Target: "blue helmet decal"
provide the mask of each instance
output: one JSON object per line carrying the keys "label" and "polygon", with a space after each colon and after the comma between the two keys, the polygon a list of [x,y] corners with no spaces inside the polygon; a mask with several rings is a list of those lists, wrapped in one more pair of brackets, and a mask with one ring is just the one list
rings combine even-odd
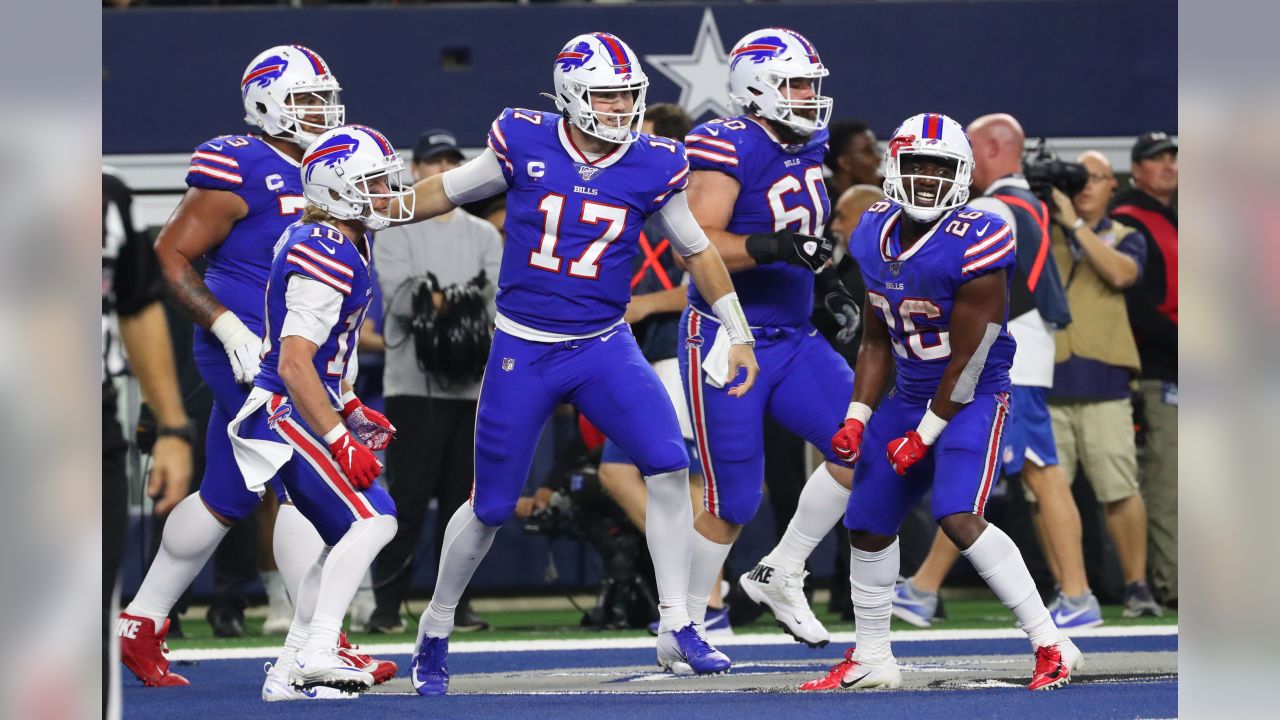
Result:
{"label": "blue helmet decal", "polygon": [[760,64],[781,54],[786,48],[784,41],[778,36],[763,36],[746,45],[733,51],[733,58],[731,62],[731,67],[735,66],[741,61],[746,59],[756,64]]}
{"label": "blue helmet decal", "polygon": [[288,60],[278,55],[271,55],[263,60],[248,71],[242,81],[242,93],[246,92],[252,84],[261,87],[266,87],[279,78],[288,67]]}
{"label": "blue helmet decal", "polygon": [[305,181],[309,182],[314,168],[320,165],[331,167],[341,164],[351,157],[359,146],[359,139],[351,134],[341,133],[333,136],[317,147],[303,159],[303,164],[306,168]]}
{"label": "blue helmet decal", "polygon": [[594,53],[587,41],[581,41],[574,45],[565,47],[556,58],[554,64],[564,73],[581,67],[593,57]]}

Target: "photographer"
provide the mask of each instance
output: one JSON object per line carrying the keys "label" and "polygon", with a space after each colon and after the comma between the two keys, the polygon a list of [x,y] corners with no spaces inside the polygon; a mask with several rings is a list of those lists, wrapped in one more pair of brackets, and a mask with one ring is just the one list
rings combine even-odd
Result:
{"label": "photographer", "polygon": [[1109,162],[1100,152],[1088,151],[1077,159],[1088,174],[1086,185],[1071,197],[1056,187],[1051,190],[1054,203],[1053,254],[1066,279],[1068,297],[1073,323],[1056,334],[1056,362],[1050,409],[1058,454],[1069,481],[1081,464],[1105,513],[1108,532],[1118,552],[1125,583],[1125,617],[1162,614],[1146,584],[1147,516],[1143,498],[1139,491],[1130,384],[1142,369],[1123,294],[1141,280],[1147,246],[1140,233],[1107,217],[1106,212],[1117,182]]}
{"label": "photographer", "polygon": [[[436,332],[444,327],[481,334],[487,343],[489,328],[459,326],[459,320],[474,325],[481,321],[470,313],[484,308],[463,308],[449,298],[465,299],[474,306],[477,294],[467,286],[478,276],[497,278],[501,260],[501,239],[492,225],[458,209],[426,222],[387,229],[378,234],[373,251],[385,304],[384,336],[386,348],[384,383],[387,416],[398,430],[398,440],[387,449],[385,479],[400,516],[396,537],[381,551],[372,568],[377,606],[369,622],[369,632],[402,632],[404,625],[399,609],[407,596],[415,565],[414,550],[418,543],[430,499],[438,499],[434,546],[438,555],[442,544],[445,519],[468,498],[473,479],[473,432],[479,386],[479,371],[466,378],[423,370],[420,348],[430,344],[435,352],[429,360],[448,358],[447,335]],[[441,129],[422,134],[414,149],[412,170],[415,182],[461,165],[463,157],[452,134]],[[488,626],[471,612],[465,595],[457,614],[457,630],[478,629]],[[492,317],[494,282],[488,281],[483,292],[488,316]],[[415,338],[414,325],[424,332]]]}

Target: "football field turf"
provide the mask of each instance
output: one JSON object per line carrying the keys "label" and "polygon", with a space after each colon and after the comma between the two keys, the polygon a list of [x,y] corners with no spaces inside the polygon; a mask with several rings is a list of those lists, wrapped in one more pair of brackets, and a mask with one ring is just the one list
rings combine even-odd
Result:
{"label": "football field turf", "polygon": [[[852,625],[823,615],[833,633],[832,645],[820,650],[806,648],[775,629],[767,616],[716,643],[736,662],[730,675],[680,679],[656,671],[652,638],[643,631],[594,632],[576,627],[578,613],[572,610],[483,610],[494,629],[455,636],[451,643],[449,696],[419,699],[406,677],[413,630],[400,635],[352,636],[362,649],[400,664],[400,676],[355,700],[264,704],[259,699],[264,661],[274,660],[280,637],[213,638],[207,625],[192,618],[184,622],[187,639],[171,641],[173,669],[192,680],[191,688],[145,689],[128,676],[125,683],[125,718],[192,716],[352,717],[520,718],[526,720],[612,717],[619,718],[717,717],[725,713],[749,712],[811,720],[849,716],[914,718],[1019,717],[1046,711],[1055,717],[1172,717],[1177,715],[1177,616],[1136,621],[1119,618],[1119,608],[1106,608],[1106,626],[1072,634],[1086,656],[1086,665],[1067,688],[1042,694],[1026,691],[1032,662],[1029,645],[1002,606],[988,599],[947,601],[948,619],[923,632],[894,620],[895,653],[903,666],[904,688],[895,691],[803,693],[794,690],[800,682],[823,675],[853,640]],[[261,621],[250,620],[251,634]]]}

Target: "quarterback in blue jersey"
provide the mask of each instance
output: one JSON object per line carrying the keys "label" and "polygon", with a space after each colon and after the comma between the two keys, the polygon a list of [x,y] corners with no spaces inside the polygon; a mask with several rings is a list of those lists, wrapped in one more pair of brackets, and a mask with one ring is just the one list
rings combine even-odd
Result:
{"label": "quarterback in blue jersey", "polygon": [[[699,535],[691,565],[690,604],[696,621],[704,611],[717,574],[743,526],[753,518],[761,500],[764,479],[763,428],[766,413],[820,449],[827,447],[844,414],[843,393],[852,390],[853,376],[846,363],[810,323],[816,281],[828,307],[839,316],[842,336],[851,338],[860,323],[858,306],[827,264],[834,247],[821,235],[831,206],[822,177],[832,99],[821,95],[821,81],[828,73],[815,48],[800,34],[783,28],[766,28],[745,35],[730,52],[730,95],[745,114],[714,120],[695,128],[685,139],[691,167],[690,205],[695,217],[724,257],[756,338],[761,371],[760,386],[746,402],[732,402],[723,389],[728,378],[718,351],[724,337],[699,288],[690,286],[690,306],[683,319],[682,375],[704,473],[704,507],[694,523]],[[826,459],[804,485],[796,511],[778,546],[739,580],[751,600],[769,607],[786,631],[812,648],[826,645],[830,635],[810,609],[803,594],[804,564],[813,549],[838,521],[853,473],[828,450]]]}
{"label": "quarterback in blue jersey", "polygon": [[555,113],[508,108],[492,123],[485,152],[466,165],[417,184],[417,220],[435,216],[463,203],[506,192],[506,242],[498,285],[496,331],[480,394],[475,435],[475,484],[471,499],[450,518],[433,599],[421,618],[412,671],[413,686],[423,695],[443,694],[447,688],[447,648],[457,602],[500,526],[514,510],[541,429],[558,403],[573,403],[635,462],[645,477],[648,500],[646,535],[656,571],[660,616],[657,656],[660,665],[675,672],[713,673],[728,670],[729,660],[707,643],[687,614],[686,599],[693,531],[688,486],[689,460],[672,403],[624,321],[640,231],[648,218],[659,220],[716,318],[726,326],[726,362],[733,374],[745,369],[746,379],[729,392],[740,399],[756,379],[753,339],[721,259],[689,213],[684,191],[689,171],[682,144],[641,133],[647,79],[634,52],[613,34],[591,33],[572,38],[553,61]]}
{"label": "quarterback in blue jersey", "polygon": [[[845,519],[851,542],[851,592],[858,632],[857,648],[823,678],[804,685],[802,689],[898,687],[902,679],[889,642],[891,604],[899,567],[898,528],[906,515],[932,485],[932,512],[939,525],[1013,614],[1032,642],[1036,659],[1030,689],[1048,689],[1066,684],[1081,661],[1080,651],[1058,630],[1042,601],[1016,545],[1002,531],[982,518],[1000,464],[1001,436],[1009,408],[1009,369],[1016,344],[1007,329],[1009,291],[1016,259],[1013,231],[998,215],[966,206],[974,157],[964,131],[950,117],[929,113],[909,117],[890,138],[884,161],[886,198],[866,210],[849,243],[866,283],[865,327],[856,363],[857,379],[845,421],[831,445],[845,461],[859,464]],[[897,382],[882,403],[880,397],[895,368]]]}
{"label": "quarterback in blue jersey", "polygon": [[386,138],[371,128],[350,124],[325,133],[309,146],[302,160],[301,174],[307,206],[301,221],[289,227],[275,245],[265,296],[265,341],[261,364],[252,390],[227,429],[247,489],[259,492],[273,479],[281,481],[295,506],[320,534],[325,548],[309,567],[297,590],[295,615],[280,658],[269,675],[280,675],[296,693],[319,687],[351,693],[366,689],[375,682],[372,673],[338,647],[343,617],[374,557],[396,532],[395,506],[386,490],[373,482],[382,469],[373,452],[385,448],[396,432],[383,415],[363,405],[352,391],[358,335],[373,294],[370,231],[412,218],[412,191],[397,184],[404,164]]}
{"label": "quarterback in blue jersey", "polygon": [[[225,429],[246,398],[258,368],[263,330],[263,299],[275,241],[303,210],[303,185],[298,168],[305,148],[327,129],[340,125],[344,116],[339,83],[323,59],[307,47],[288,45],[267,49],[249,63],[239,83],[249,134],[219,136],[200,144],[192,154],[186,178],[188,190],[158,237],[156,251],[172,294],[195,323],[194,357],[197,369],[215,398],[206,436],[205,471],[198,494],[187,497],[174,511],[173,521],[166,523],[161,546],[135,597],[121,616],[122,661],[148,686],[188,685],[182,676],[169,672],[163,649],[168,612],[217,547],[231,525],[248,516],[259,505],[259,495],[246,488]],[[277,517],[274,551],[285,588],[296,598],[296,588],[323,545],[312,526],[286,501]],[[308,698],[269,678],[263,692],[275,686],[272,699]],[[194,266],[202,257],[206,265],[203,279]]]}

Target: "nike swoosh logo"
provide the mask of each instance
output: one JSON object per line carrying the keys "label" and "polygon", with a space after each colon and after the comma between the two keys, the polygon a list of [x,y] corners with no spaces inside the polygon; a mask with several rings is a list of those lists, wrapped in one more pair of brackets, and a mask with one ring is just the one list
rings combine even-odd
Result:
{"label": "nike swoosh logo", "polygon": [[352,464],[353,462],[354,448],[348,447],[348,464]]}
{"label": "nike swoosh logo", "polygon": [[1086,607],[1071,613],[1065,613],[1058,615],[1055,619],[1056,623],[1060,624],[1069,622],[1079,617],[1090,610]]}
{"label": "nike swoosh logo", "polygon": [[714,136],[718,136],[718,130],[714,128],[708,127],[705,131]]}
{"label": "nike swoosh logo", "polygon": [[842,679],[840,683],[842,688],[847,689],[852,687],[865,678],[871,674],[870,670],[852,681],[846,681]]}
{"label": "nike swoosh logo", "polygon": [[819,331],[815,328],[813,331],[808,334],[811,337],[815,336],[818,332]]}
{"label": "nike swoosh logo", "polygon": [[303,695],[309,698],[316,698],[318,695],[318,690],[314,688],[310,689],[306,689],[302,691]]}
{"label": "nike swoosh logo", "polygon": [[317,243],[325,250],[331,255],[335,255],[337,250],[332,248],[322,243]]}
{"label": "nike swoosh logo", "polygon": [[209,147],[215,150],[220,151],[224,148],[221,144],[215,144],[211,143],[210,142]]}
{"label": "nike swoosh logo", "polygon": [[987,222],[981,230],[976,233],[977,238],[983,237],[987,231],[990,225],[990,222]]}
{"label": "nike swoosh logo", "polygon": [[601,342],[606,342],[615,335],[619,331],[614,331],[608,334],[601,337]]}

